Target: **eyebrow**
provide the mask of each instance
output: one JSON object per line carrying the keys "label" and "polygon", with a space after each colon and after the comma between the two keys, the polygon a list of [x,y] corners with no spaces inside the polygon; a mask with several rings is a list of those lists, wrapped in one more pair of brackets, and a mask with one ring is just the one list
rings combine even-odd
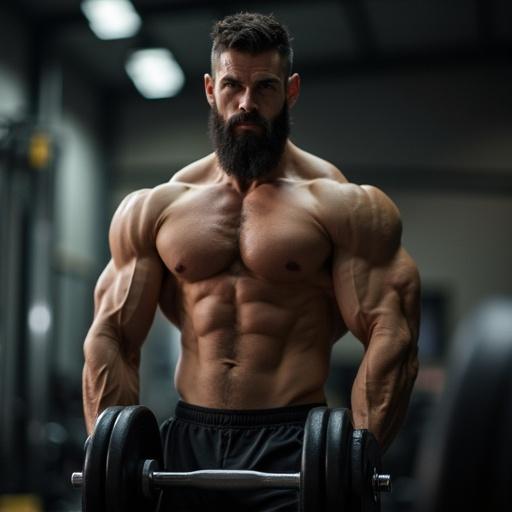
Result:
{"label": "eyebrow", "polygon": [[[262,78],[255,81],[256,84],[263,83],[267,83],[280,84],[281,80],[275,77],[264,77],[266,78]],[[226,75],[220,79],[221,82],[226,82],[228,81],[233,82],[237,84],[241,84],[242,82],[241,80],[237,78],[233,75]]]}
{"label": "eyebrow", "polygon": [[267,83],[280,84],[281,82],[282,81],[277,78],[273,77],[269,77],[267,78],[263,78],[256,81],[256,83]]}
{"label": "eyebrow", "polygon": [[239,84],[242,82],[234,76],[232,75],[225,75],[225,76],[221,78],[221,82],[225,82],[229,81],[234,82]]}

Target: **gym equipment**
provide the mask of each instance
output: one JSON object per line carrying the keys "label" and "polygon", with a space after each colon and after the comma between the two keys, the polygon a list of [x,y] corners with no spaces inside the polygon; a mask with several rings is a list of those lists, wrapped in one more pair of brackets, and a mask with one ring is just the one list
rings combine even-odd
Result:
{"label": "gym equipment", "polygon": [[325,510],[348,510],[351,483],[350,470],[350,459],[352,432],[352,418],[349,409],[333,409],[330,414],[327,428],[325,452],[326,452],[325,461],[326,461],[325,468],[326,473],[325,478],[325,487],[326,499]]}
{"label": "gym equipment", "polygon": [[[375,475],[379,475],[381,470],[380,448],[377,441],[370,431],[362,429],[358,429],[353,432],[352,441],[351,464],[352,494],[350,494],[351,502],[351,510],[354,512],[378,512],[380,509],[380,492],[379,485],[388,486],[391,482],[386,482],[382,479],[374,478]],[[371,481],[373,485],[373,492],[369,492],[367,485],[367,481]]]}
{"label": "gym equipment", "polygon": [[326,448],[325,441],[330,411],[325,407],[320,407],[314,409],[310,412],[305,426],[302,455],[300,479],[300,489],[301,493],[300,502],[300,508],[301,512],[313,512],[316,510],[322,510],[324,505],[325,484],[324,480],[325,448]]}
{"label": "gym equipment", "polygon": [[433,410],[430,424],[420,450],[417,480],[419,485],[416,510],[423,512],[439,512],[451,510],[462,510],[469,512],[487,510],[508,510],[512,501],[512,390],[512,299],[499,298],[486,301],[467,319],[458,327],[449,360],[446,385],[437,408]]}
{"label": "gym equipment", "polygon": [[[358,502],[373,502],[380,492],[388,492],[390,488],[390,475],[379,474],[380,462],[376,448],[371,442],[372,437],[357,431],[366,441],[354,440],[350,412],[345,409],[330,409],[323,407],[312,409],[306,422],[300,473],[285,474],[240,470],[203,470],[188,472],[162,472],[163,458],[159,429],[155,418],[150,410],[142,406],[131,406],[111,414],[106,412],[99,417],[87,451],[101,442],[107,454],[103,473],[105,477],[103,488],[96,483],[101,474],[92,476],[90,467],[85,464],[83,473],[73,473],[71,480],[74,487],[89,489],[94,485],[98,485],[95,508],[91,508],[90,501],[83,500],[83,512],[103,510],[110,512],[130,512],[155,510],[159,491],[169,487],[188,487],[210,489],[232,489],[286,488],[300,490],[300,511],[305,512],[324,510],[343,510],[351,500],[352,482],[356,469],[349,470],[349,465],[355,459],[364,473],[356,475]],[[102,433],[107,432],[112,421],[112,414],[117,414],[109,439]],[[364,508],[373,511],[379,508]],[[375,507],[381,504],[377,499]]]}
{"label": "gym equipment", "polygon": [[82,506],[83,510],[95,510],[98,512],[106,512],[105,501],[105,490],[106,464],[110,438],[113,426],[117,417],[123,408],[119,406],[107,408],[98,419],[93,435],[86,440],[86,453],[83,471],[85,477],[83,481],[82,498]]}
{"label": "gym equipment", "polygon": [[110,439],[106,464],[106,502],[108,511],[114,511],[137,512],[141,510],[154,510],[157,504],[158,496],[153,493],[148,494],[139,493],[139,474],[145,459],[152,459],[159,467],[163,467],[163,456],[159,428],[155,417],[148,409],[141,407],[127,407],[119,415],[114,425]]}

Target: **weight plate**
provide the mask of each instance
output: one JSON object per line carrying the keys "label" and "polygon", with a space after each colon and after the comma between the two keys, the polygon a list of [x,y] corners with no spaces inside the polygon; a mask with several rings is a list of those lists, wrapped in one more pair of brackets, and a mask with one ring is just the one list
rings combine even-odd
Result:
{"label": "weight plate", "polygon": [[350,475],[350,457],[353,431],[351,414],[348,409],[338,408],[331,410],[329,417],[326,438],[325,481],[326,503],[325,511],[344,511],[348,509],[351,476]]}
{"label": "weight plate", "polygon": [[374,473],[381,473],[381,461],[380,448],[376,439],[372,433],[364,429],[354,430],[352,437],[351,472],[352,481],[351,504],[351,510],[354,512],[358,511],[365,512],[380,512],[380,494],[374,491],[373,482],[373,477]]}
{"label": "weight plate", "polygon": [[93,433],[87,439],[85,445],[86,454],[83,469],[82,496],[82,508],[83,512],[106,512],[105,493],[106,461],[110,437],[114,423],[123,407],[116,406],[105,409],[97,419]]}
{"label": "weight plate", "polygon": [[329,414],[329,410],[325,407],[313,408],[309,413],[305,426],[302,456],[300,490],[300,510],[303,512],[317,512],[323,510],[325,502],[325,443]]}
{"label": "weight plate", "polygon": [[142,484],[142,466],[145,460],[150,459],[156,460],[160,467],[163,467],[163,454],[159,429],[156,418],[150,410],[143,406],[131,406],[125,408],[119,415],[114,425],[110,439],[106,468],[106,503],[108,512],[138,512],[155,510],[158,502],[158,493],[152,498],[148,498],[143,495]]}

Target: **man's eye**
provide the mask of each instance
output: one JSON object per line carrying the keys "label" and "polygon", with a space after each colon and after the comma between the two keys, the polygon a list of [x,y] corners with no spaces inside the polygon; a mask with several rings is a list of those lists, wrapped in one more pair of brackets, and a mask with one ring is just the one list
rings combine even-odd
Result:
{"label": "man's eye", "polygon": [[274,89],[275,87],[274,83],[270,81],[266,82],[261,82],[260,84],[260,88],[263,89]]}

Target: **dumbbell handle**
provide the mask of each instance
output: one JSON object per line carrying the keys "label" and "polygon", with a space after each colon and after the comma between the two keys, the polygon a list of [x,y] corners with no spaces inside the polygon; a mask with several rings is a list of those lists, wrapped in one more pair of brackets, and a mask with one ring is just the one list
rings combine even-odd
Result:
{"label": "dumbbell handle", "polygon": [[[157,462],[152,460],[146,460],[143,465],[142,476],[144,494],[151,494],[153,488],[157,488],[173,486],[209,489],[245,489],[268,488],[281,488],[300,489],[300,473],[270,473],[246,470],[201,470],[189,472],[169,472],[157,471]],[[373,484],[375,492],[389,492],[391,488],[390,476],[376,473],[373,476]],[[77,488],[82,486],[83,477],[82,473],[73,473],[71,479],[72,485]]]}
{"label": "dumbbell handle", "polygon": [[300,473],[291,474],[269,473],[245,470],[199,470],[191,472],[178,472],[174,473],[166,472],[151,472],[148,476],[152,486],[157,488],[170,486],[189,487],[208,489],[246,489],[269,488],[285,488],[300,489]]}
{"label": "dumbbell handle", "polygon": [[[153,470],[157,465],[151,460],[144,461],[142,481],[145,494],[152,489],[171,486],[182,487],[190,487],[208,489],[245,489],[268,488],[287,488],[300,489],[300,473],[287,474],[283,473],[270,473],[246,470],[201,470],[189,472],[166,472]],[[72,486],[79,489],[83,483],[83,473],[74,472],[71,477]]]}

